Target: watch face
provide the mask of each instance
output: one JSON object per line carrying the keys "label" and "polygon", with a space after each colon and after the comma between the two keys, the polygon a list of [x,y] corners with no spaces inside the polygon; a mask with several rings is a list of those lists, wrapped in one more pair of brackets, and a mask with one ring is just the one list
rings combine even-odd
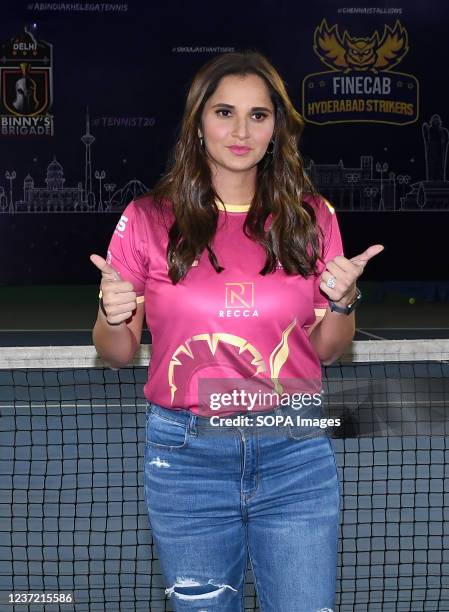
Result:
{"label": "watch face", "polygon": [[355,306],[360,300],[362,296],[360,291],[361,290],[357,289],[357,293],[356,297],[352,303],[348,305],[348,308],[352,310]]}

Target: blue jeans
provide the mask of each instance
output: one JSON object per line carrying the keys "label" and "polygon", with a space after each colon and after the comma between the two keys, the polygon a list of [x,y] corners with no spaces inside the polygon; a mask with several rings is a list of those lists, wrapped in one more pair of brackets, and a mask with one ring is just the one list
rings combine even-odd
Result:
{"label": "blue jeans", "polygon": [[[294,425],[274,427],[214,426],[208,418],[198,416],[186,410],[173,411],[153,403],[147,405],[145,461],[145,497],[153,537],[166,586],[166,593],[176,611],[217,612],[242,612],[244,608],[244,588],[248,555],[251,563],[261,612],[327,612],[333,610],[336,582],[340,496],[340,490],[333,448],[324,430],[302,431]],[[277,406],[270,415],[283,415],[286,408]]]}

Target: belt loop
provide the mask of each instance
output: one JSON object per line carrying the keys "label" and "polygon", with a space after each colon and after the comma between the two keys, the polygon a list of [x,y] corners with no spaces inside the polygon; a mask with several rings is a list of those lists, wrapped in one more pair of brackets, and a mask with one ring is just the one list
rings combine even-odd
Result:
{"label": "belt loop", "polygon": [[197,415],[196,415],[192,412],[190,412],[190,416],[189,420],[188,429],[189,433],[190,433],[195,436],[197,435]]}

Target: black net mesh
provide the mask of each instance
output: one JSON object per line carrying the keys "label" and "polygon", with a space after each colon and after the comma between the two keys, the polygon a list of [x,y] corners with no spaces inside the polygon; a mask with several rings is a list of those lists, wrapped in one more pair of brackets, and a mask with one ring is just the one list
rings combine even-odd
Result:
{"label": "black net mesh", "polygon": [[[96,361],[91,347],[24,347],[2,349],[0,384],[0,610],[12,610],[9,593],[48,593],[71,594],[73,601],[45,603],[45,610],[85,611],[108,610],[173,610],[171,603],[164,594],[165,587],[150,533],[144,498],[143,475],[146,401],[142,393],[147,374],[145,355],[131,367],[114,371]],[[449,454],[446,419],[448,405],[449,347],[442,341],[416,342],[405,345],[392,342],[356,343],[356,352],[323,370],[330,411],[341,416],[343,425],[332,432],[343,492],[336,603],[339,612],[449,610]],[[259,610],[250,566],[245,586],[245,609]],[[42,602],[20,604],[23,610],[43,610]]]}

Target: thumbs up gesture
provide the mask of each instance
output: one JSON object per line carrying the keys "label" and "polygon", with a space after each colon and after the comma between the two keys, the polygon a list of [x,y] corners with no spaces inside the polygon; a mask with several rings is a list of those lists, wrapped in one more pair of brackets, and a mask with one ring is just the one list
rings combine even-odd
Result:
{"label": "thumbs up gesture", "polygon": [[369,247],[362,253],[350,259],[348,259],[343,256],[337,256],[332,260],[326,263],[326,267],[321,276],[320,289],[328,296],[330,300],[342,306],[346,306],[352,302],[356,294],[356,282],[363,272],[365,267],[369,260],[384,250],[383,245],[377,244]]}
{"label": "thumbs up gesture", "polygon": [[132,283],[122,280],[119,273],[103,258],[93,253],[90,257],[91,262],[101,271],[102,275],[100,289],[102,293],[102,300],[107,322],[112,325],[117,325],[131,318],[133,312],[137,307],[136,295]]}

